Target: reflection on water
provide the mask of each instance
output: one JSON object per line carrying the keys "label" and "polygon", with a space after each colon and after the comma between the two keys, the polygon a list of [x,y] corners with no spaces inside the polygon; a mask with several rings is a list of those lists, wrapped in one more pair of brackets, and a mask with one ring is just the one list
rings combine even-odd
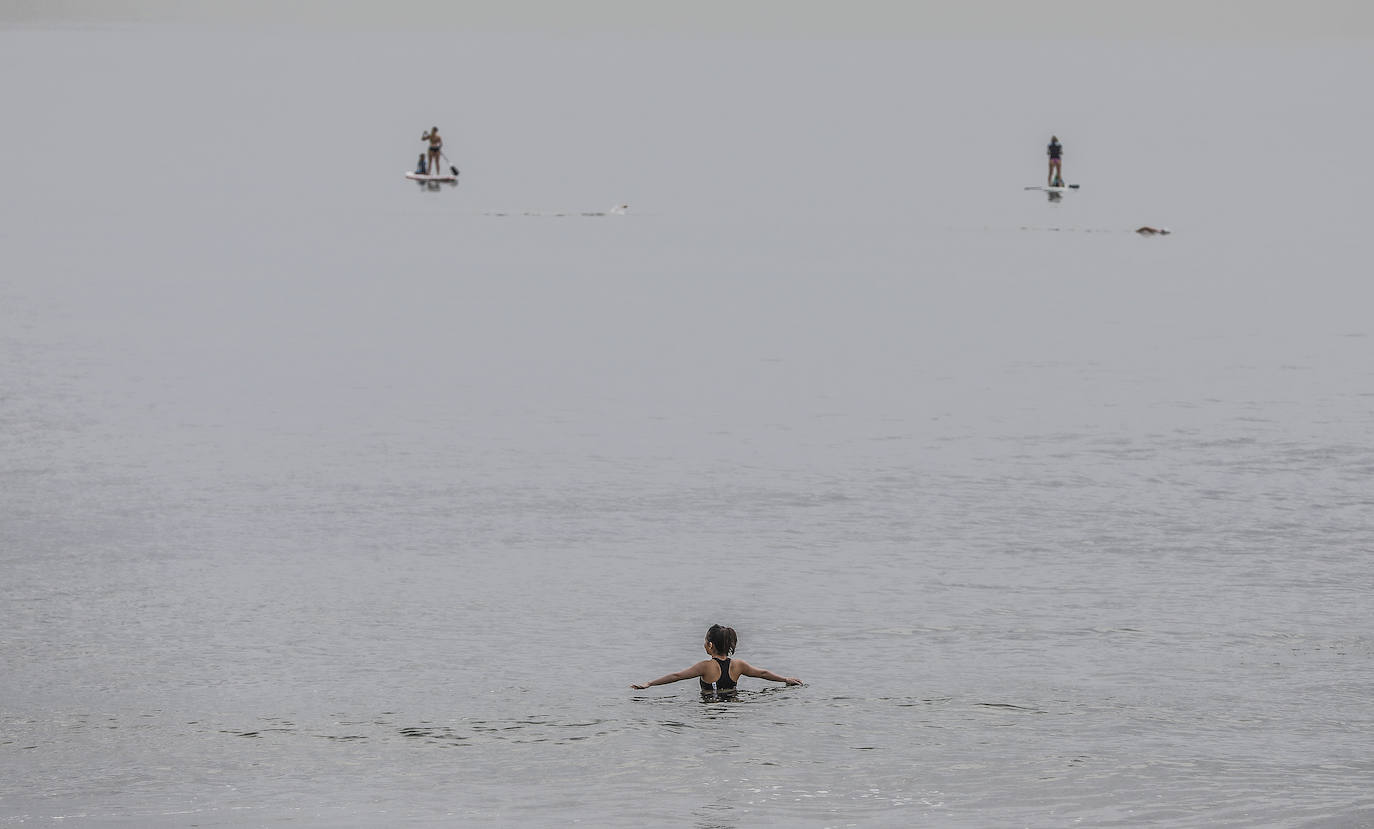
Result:
{"label": "reflection on water", "polygon": [[456,181],[449,182],[437,181],[418,181],[416,182],[422,190],[426,190],[432,192],[437,192],[442,190],[446,187],[456,189],[458,182]]}

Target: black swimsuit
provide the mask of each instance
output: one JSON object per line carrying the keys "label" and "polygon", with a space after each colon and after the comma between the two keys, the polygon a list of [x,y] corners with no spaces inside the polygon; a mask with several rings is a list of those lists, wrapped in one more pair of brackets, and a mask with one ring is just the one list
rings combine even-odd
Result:
{"label": "black swimsuit", "polygon": [[735,690],[737,682],[730,678],[730,659],[721,659],[712,657],[719,665],[721,669],[721,676],[715,685],[715,689],[712,688],[712,684],[702,679],[698,679],[703,693],[710,693],[714,690],[719,691]]}

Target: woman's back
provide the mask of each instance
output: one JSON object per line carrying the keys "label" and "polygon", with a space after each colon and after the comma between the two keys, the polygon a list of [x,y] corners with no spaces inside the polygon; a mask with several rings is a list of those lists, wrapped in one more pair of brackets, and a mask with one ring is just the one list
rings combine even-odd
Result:
{"label": "woman's back", "polygon": [[[733,659],[712,657],[711,661],[715,663],[713,671],[711,666],[707,666],[707,671],[699,679],[701,690],[706,693],[713,691],[732,690],[736,689],[738,679],[740,675],[740,668],[732,664]],[[716,678],[711,678],[714,673]]]}

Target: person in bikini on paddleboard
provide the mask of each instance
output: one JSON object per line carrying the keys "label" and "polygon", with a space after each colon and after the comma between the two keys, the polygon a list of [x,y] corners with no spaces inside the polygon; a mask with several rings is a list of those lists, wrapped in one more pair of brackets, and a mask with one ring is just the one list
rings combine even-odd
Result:
{"label": "person in bikini on paddleboard", "polygon": [[1063,186],[1061,158],[1062,154],[1062,146],[1056,136],[1052,136],[1051,140],[1047,148],[1047,153],[1049,160],[1048,186]]}
{"label": "person in bikini on paddleboard", "polygon": [[803,681],[794,677],[784,677],[753,666],[743,660],[729,658],[736,648],[737,636],[732,628],[716,624],[708,630],[703,646],[709,658],[680,671],[663,676],[643,684],[635,684],[630,687],[637,690],[698,677],[702,696],[715,696],[723,692],[735,690],[740,676],[748,676],[791,685],[801,685]]}
{"label": "person in bikini on paddleboard", "polygon": [[429,142],[428,151],[428,163],[427,167],[430,174],[437,175],[440,173],[439,162],[442,151],[442,141],[437,125],[430,130],[422,135],[422,140],[426,140]]}

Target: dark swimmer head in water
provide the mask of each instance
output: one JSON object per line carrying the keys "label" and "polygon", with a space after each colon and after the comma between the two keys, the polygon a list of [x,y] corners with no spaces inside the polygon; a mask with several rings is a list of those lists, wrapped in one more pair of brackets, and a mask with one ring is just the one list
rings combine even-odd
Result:
{"label": "dark swimmer head in water", "polygon": [[630,687],[639,690],[697,677],[703,693],[733,690],[742,675],[790,685],[801,685],[803,681],[794,677],[785,677],[751,665],[744,660],[731,658],[737,644],[737,633],[731,628],[716,624],[709,629],[705,637],[704,648],[709,658],[701,661],[683,670],[668,674],[643,684],[635,684]]}

